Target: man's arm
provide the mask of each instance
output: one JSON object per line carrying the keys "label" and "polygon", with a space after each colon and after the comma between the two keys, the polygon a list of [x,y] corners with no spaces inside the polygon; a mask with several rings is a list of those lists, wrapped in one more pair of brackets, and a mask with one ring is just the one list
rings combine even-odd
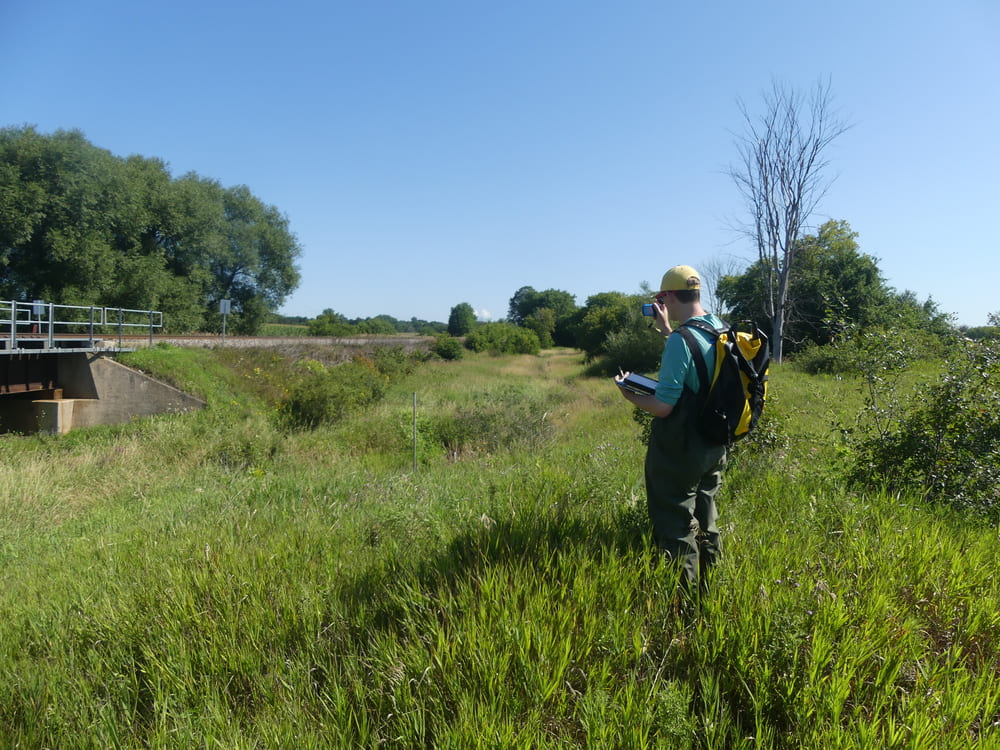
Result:
{"label": "man's arm", "polygon": [[[624,388],[618,388],[623,396],[635,406],[657,417],[663,418],[669,416],[673,409],[673,405],[661,401],[652,394],[637,394]],[[666,306],[659,302],[653,302],[654,319],[658,325],[657,328],[664,337],[669,337],[672,331]],[[616,384],[620,383],[629,373],[623,373],[615,377]]]}
{"label": "man's arm", "polygon": [[[655,417],[663,418],[669,416],[672,412],[674,406],[661,401],[652,394],[638,394],[624,388],[619,387],[619,390],[624,397],[635,406],[651,414]],[[629,373],[614,377],[616,385],[620,383]]]}

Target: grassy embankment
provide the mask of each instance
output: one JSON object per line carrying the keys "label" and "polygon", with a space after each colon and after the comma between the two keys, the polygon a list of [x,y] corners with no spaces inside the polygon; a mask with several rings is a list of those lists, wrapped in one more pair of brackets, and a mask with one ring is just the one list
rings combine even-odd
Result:
{"label": "grassy embankment", "polygon": [[[736,460],[721,499],[727,555],[700,617],[685,616],[673,605],[671,571],[643,543],[641,447],[628,407],[608,382],[583,377],[579,356],[564,352],[422,365],[377,405],[332,427],[300,432],[282,427],[273,404],[288,381],[287,362],[273,353],[155,349],[134,355],[137,363],[208,399],[207,411],[52,437],[3,437],[0,446],[0,747],[250,747],[957,748],[998,746],[1000,599],[995,532],[906,501],[843,487],[832,417],[850,418],[861,402],[857,384],[773,369],[770,415],[789,441],[781,450]],[[412,392],[418,401],[418,470],[412,471]]]}

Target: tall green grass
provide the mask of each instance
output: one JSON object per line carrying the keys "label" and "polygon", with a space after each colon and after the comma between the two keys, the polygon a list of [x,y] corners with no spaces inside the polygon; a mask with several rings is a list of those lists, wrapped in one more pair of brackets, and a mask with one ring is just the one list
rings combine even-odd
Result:
{"label": "tall green grass", "polygon": [[[958,748],[998,746],[1000,599],[995,558],[996,530],[896,497],[845,488],[837,426],[862,404],[858,383],[774,368],[769,429],[783,438],[737,452],[720,498],[726,555],[699,610],[693,612],[675,598],[676,570],[650,550],[644,520],[639,428],[610,381],[583,377],[582,358],[565,352],[427,363],[392,385],[381,402],[317,430],[290,429],[275,406],[297,366],[274,353],[152,349],[132,361],[207,399],[206,411],[51,437],[0,438],[0,684],[0,748],[555,747],[622,748]],[[413,471],[413,393],[416,397],[417,469]]]}

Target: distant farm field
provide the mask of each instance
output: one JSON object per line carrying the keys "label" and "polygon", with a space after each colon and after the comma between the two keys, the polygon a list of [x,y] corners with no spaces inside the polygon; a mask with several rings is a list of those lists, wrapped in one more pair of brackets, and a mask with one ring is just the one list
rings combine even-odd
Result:
{"label": "distant farm field", "polygon": [[[534,356],[471,355],[449,362],[374,352],[355,362],[358,393],[309,388],[349,358],[342,351],[153,347],[128,355],[127,361],[209,401],[207,410],[48,437],[0,436],[0,673],[0,748],[469,748],[959,748],[1000,746],[1000,585],[995,529],[878,489],[846,485],[839,428],[863,406],[861,383],[774,366],[765,442],[738,448],[721,499],[726,556],[700,611],[688,611],[674,597],[674,569],[651,550],[646,537],[640,426],[609,380],[588,377],[580,353],[556,349]],[[302,394],[340,399],[338,411],[325,410]],[[294,419],[311,408],[323,417],[310,426]]]}

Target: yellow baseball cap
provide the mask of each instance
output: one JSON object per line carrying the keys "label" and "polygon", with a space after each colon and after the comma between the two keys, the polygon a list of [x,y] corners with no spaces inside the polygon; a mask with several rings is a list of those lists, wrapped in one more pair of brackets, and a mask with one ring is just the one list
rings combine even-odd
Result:
{"label": "yellow baseball cap", "polygon": [[679,265],[669,269],[663,276],[659,292],[668,291],[700,290],[700,274],[692,267],[684,265]]}

